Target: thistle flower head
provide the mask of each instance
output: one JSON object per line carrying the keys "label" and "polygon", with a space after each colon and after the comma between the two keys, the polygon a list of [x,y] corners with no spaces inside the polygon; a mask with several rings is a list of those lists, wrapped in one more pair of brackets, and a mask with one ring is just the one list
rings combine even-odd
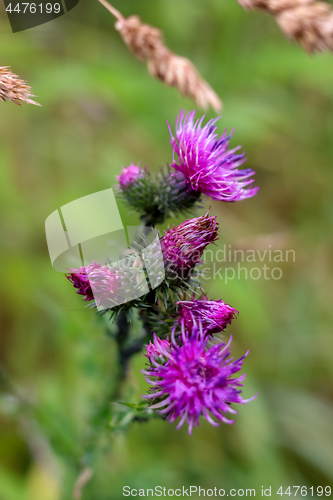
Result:
{"label": "thistle flower head", "polygon": [[227,325],[231,323],[238,313],[238,311],[221,300],[211,301],[205,297],[204,299],[187,301],[179,301],[178,303],[180,322],[184,322],[185,328],[188,329],[192,329],[195,324],[201,323],[204,333],[210,335],[223,331]]}
{"label": "thistle flower head", "polygon": [[39,104],[31,99],[31,97],[35,97],[30,93],[31,88],[22,80],[16,75],[10,71],[9,67],[0,67],[0,100],[4,102],[6,99],[10,100],[19,105],[24,102],[40,106]]}
{"label": "thistle flower head", "polygon": [[180,428],[187,421],[189,434],[191,434],[195,424],[199,426],[199,417],[203,416],[213,426],[219,425],[212,417],[225,423],[232,424],[234,420],[228,420],[225,415],[229,413],[236,414],[235,410],[231,408],[230,403],[239,403],[244,404],[251,400],[241,399],[241,389],[245,374],[235,379],[232,375],[240,370],[244,359],[248,353],[237,360],[229,359],[230,353],[229,347],[231,339],[228,344],[220,343],[207,348],[208,337],[204,338],[199,328],[195,325],[190,333],[183,330],[182,338],[184,342],[181,346],[177,345],[173,335],[173,346],[164,365],[151,359],[152,366],[147,370],[143,371],[147,381],[152,386],[151,393],[144,397],[152,402],[151,409],[158,409],[171,423],[180,416],[180,420],[176,428]]}
{"label": "thistle flower head", "polygon": [[123,167],[121,174],[118,176],[116,176],[116,178],[120,184],[121,188],[123,189],[132,184],[140,177],[144,176],[144,170],[140,168],[140,167],[133,164],[132,164],[128,167]]}
{"label": "thistle flower head", "polygon": [[162,361],[167,359],[169,355],[172,345],[168,338],[166,339],[160,339],[154,332],[154,337],[153,342],[149,341],[149,345],[146,346],[146,350],[147,354],[146,355],[152,363],[152,360],[158,361]]}
{"label": "thistle flower head", "polygon": [[70,271],[66,277],[73,285],[77,290],[77,294],[85,296],[85,302],[89,302],[95,299],[97,307],[102,306],[110,306],[111,302],[118,303],[120,290],[121,290],[121,277],[116,269],[104,266],[100,263],[94,262],[92,264],[78,269],[70,269]]}
{"label": "thistle flower head", "polygon": [[167,230],[161,241],[161,246],[166,262],[178,270],[182,270],[186,271],[193,268],[197,263],[201,262],[201,257],[207,245],[216,241],[218,233],[218,224],[216,220],[216,216],[209,216],[208,212],[203,216],[187,220],[177,226]]}
{"label": "thistle flower head", "polygon": [[[204,115],[200,120],[194,121],[195,111],[188,113],[181,111],[176,120],[176,136],[174,137],[169,126],[173,151],[173,168],[183,173],[192,188],[217,200],[228,201],[237,201],[254,196],[259,188],[243,189],[254,181],[250,177],[255,173],[252,169],[237,170],[246,161],[245,153],[236,153],[241,149],[241,145],[229,150],[229,141],[234,131],[227,135],[227,129],[219,139],[216,133],[216,123],[219,118],[210,120],[203,126]],[[177,154],[178,160],[174,160]]]}
{"label": "thistle flower head", "polygon": [[66,276],[67,278],[73,285],[77,290],[76,293],[85,297],[85,302],[89,302],[95,299],[90,285],[90,281],[87,274],[85,266],[78,269],[70,269],[70,272]]}

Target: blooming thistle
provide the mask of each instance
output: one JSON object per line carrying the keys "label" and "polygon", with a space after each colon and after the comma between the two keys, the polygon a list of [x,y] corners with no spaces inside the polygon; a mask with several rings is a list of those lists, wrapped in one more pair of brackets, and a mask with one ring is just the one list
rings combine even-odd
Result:
{"label": "blooming thistle", "polygon": [[173,346],[171,350],[164,349],[163,355],[168,359],[163,365],[150,356],[150,367],[142,372],[146,377],[146,381],[152,386],[150,394],[143,396],[152,403],[150,409],[159,409],[159,413],[165,416],[172,423],[180,416],[177,430],[187,421],[189,434],[191,434],[195,424],[199,427],[199,417],[203,416],[213,426],[220,425],[212,417],[227,424],[231,424],[235,421],[226,419],[226,413],[236,414],[238,412],[230,407],[230,403],[236,403],[245,404],[256,396],[245,401],[241,396],[241,389],[245,374],[236,379],[231,376],[240,370],[244,359],[248,353],[236,360],[229,358],[231,337],[228,344],[220,343],[207,348],[208,337],[204,338],[202,330],[195,325],[190,333],[183,328],[181,338],[183,345],[176,344],[173,328],[172,339]]}
{"label": "blooming thistle", "polygon": [[11,72],[9,67],[6,66],[2,67],[0,65],[0,100],[4,102],[7,100],[10,100],[19,105],[23,102],[36,105],[41,105],[31,99],[31,97],[35,97],[30,93],[31,88],[22,80],[18,76]]}
{"label": "blooming thistle", "polygon": [[124,189],[133,184],[138,178],[143,177],[145,171],[138,166],[137,166],[132,163],[129,167],[123,167],[121,174],[118,176],[116,176],[116,178],[120,184],[121,188]]}
{"label": "blooming thistle", "polygon": [[206,247],[209,243],[213,243],[217,240],[218,230],[218,224],[216,220],[216,216],[208,216],[208,212],[203,216],[187,220],[177,226],[167,230],[161,241],[161,246],[166,264],[176,269],[179,274],[193,268],[197,263],[201,262],[201,257]]}
{"label": "blooming thistle", "polygon": [[149,358],[150,361],[155,360],[156,362],[160,361],[161,362],[166,361],[169,356],[170,352],[172,348],[172,344],[167,337],[167,339],[161,339],[154,333],[153,343],[150,341],[146,348],[147,353],[145,356]]}
{"label": "blooming thistle", "polygon": [[70,269],[68,274],[66,276],[67,278],[73,285],[77,290],[76,293],[85,297],[85,302],[89,302],[95,299],[91,288],[90,281],[87,274],[85,266],[78,269]]}
{"label": "blooming thistle", "polygon": [[76,269],[70,269],[70,271],[66,277],[73,285],[77,290],[77,294],[85,296],[85,302],[96,300],[97,307],[115,302],[117,305],[119,297],[118,294],[120,290],[121,278],[117,271],[117,270],[102,265],[101,263],[94,262],[90,265]]}
{"label": "blooming thistle", "polygon": [[233,308],[221,300],[211,301],[206,299],[199,300],[183,301],[177,302],[178,306],[180,321],[181,323],[183,321],[186,329],[191,329],[196,324],[201,322],[203,330],[206,334],[211,335],[223,331],[229,323],[230,325],[232,320],[239,314],[237,310]]}
{"label": "blooming thistle", "polygon": [[[194,123],[195,111],[188,113],[181,111],[176,120],[176,137],[174,137],[168,123],[173,149],[173,162],[172,167],[183,174],[188,182],[194,190],[198,190],[214,199],[231,202],[245,199],[254,196],[260,188],[243,189],[254,181],[250,178],[255,172],[251,169],[237,170],[246,160],[245,153],[235,154],[240,150],[241,146],[228,150],[230,139],[234,131],[227,135],[226,129],[220,139],[216,133],[216,123],[219,117],[208,121],[205,126],[202,126],[204,116]],[[175,155],[179,157],[175,161]]]}

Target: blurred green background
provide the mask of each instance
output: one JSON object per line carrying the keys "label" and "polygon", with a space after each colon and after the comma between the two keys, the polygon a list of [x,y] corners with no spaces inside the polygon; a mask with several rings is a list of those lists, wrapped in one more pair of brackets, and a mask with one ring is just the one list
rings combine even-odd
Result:
{"label": "blurred green background", "polygon": [[[132,424],[126,436],[120,431],[111,436],[111,447],[100,458],[95,475],[84,491],[84,500],[121,499],[123,485],[138,488],[197,486],[205,488],[258,488],[272,486],[272,498],[281,485],[325,486],[333,483],[333,338],[332,334],[333,216],[332,198],[333,178],[333,71],[331,54],[309,56],[285,39],[270,16],[260,13],[245,13],[235,0],[126,0],[113,2],[125,16],[135,13],[164,32],[168,46],[178,54],[189,57],[224,101],[224,112],[218,129],[237,127],[231,145],[242,144],[247,153],[248,165],[257,170],[256,183],[261,189],[255,198],[234,204],[206,201],[220,222],[220,245],[229,244],[236,248],[293,248],[297,261],[281,264],[283,275],[280,280],[209,280],[204,287],[211,298],[223,299],[241,312],[226,332],[233,335],[233,354],[240,357],[248,348],[252,350],[244,365],[247,376],[244,393],[247,398],[258,392],[258,399],[239,409],[235,425],[213,428],[204,421],[189,437],[185,426],[179,431],[165,421]],[[93,412],[107,388],[116,361],[113,341],[105,336],[104,325],[83,304],[63,275],[52,270],[45,241],[44,222],[49,214],[65,203],[113,185],[122,166],[140,162],[153,170],[173,159],[166,120],[173,124],[180,108],[193,109],[195,105],[148,76],[146,68],[134,58],[113,28],[114,18],[96,1],[83,0],[68,15],[37,28],[13,35],[1,4],[0,45],[0,65],[8,65],[31,85],[41,108],[0,102],[1,308],[0,362],[20,386],[24,396],[33,400],[41,412],[37,419],[18,410],[16,401],[3,390],[0,400],[0,500],[69,500],[77,472],[66,448],[80,451]],[[136,356],[130,373],[134,402],[147,389],[140,371],[145,358]]]}

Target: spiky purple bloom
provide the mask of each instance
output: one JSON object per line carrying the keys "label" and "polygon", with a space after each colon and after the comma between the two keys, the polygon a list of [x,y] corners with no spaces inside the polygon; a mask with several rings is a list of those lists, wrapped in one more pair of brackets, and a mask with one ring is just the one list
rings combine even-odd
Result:
{"label": "spiky purple bloom", "polygon": [[179,271],[187,271],[193,268],[197,263],[201,262],[201,257],[207,245],[216,241],[218,234],[218,224],[215,216],[209,217],[208,212],[203,216],[187,220],[177,226],[167,230],[161,241],[161,246],[165,261]]}
{"label": "spiky purple bloom", "polygon": [[95,299],[94,298],[89,279],[87,275],[85,266],[78,269],[70,269],[70,273],[66,274],[66,278],[70,281],[77,290],[76,293],[85,297],[85,302],[89,302]]}
{"label": "spiky purple bloom", "polygon": [[[245,199],[254,196],[260,188],[243,189],[254,181],[250,178],[255,172],[251,169],[237,170],[246,161],[245,153],[236,153],[241,149],[241,145],[229,150],[229,142],[234,130],[228,135],[226,129],[219,139],[215,125],[219,118],[209,120],[203,127],[204,115],[200,120],[194,121],[195,111],[188,113],[181,111],[176,120],[176,137],[174,137],[168,124],[171,136],[171,144],[173,148],[173,162],[172,167],[183,174],[194,190],[198,190],[214,199],[231,202]],[[179,158],[176,162],[175,155]]]}
{"label": "spiky purple bloom", "polygon": [[179,311],[180,322],[184,322],[186,329],[191,329],[196,324],[201,323],[204,333],[210,335],[223,331],[229,323],[231,325],[232,320],[239,314],[237,310],[233,308],[221,300],[213,301],[207,300],[207,296],[206,298],[200,300],[182,301],[177,302]]}
{"label": "spiky purple bloom", "polygon": [[238,412],[230,407],[230,403],[237,403],[244,404],[253,399],[245,400],[241,397],[241,389],[245,374],[233,379],[233,374],[240,370],[244,359],[248,353],[236,360],[229,358],[231,337],[228,344],[220,343],[207,348],[208,337],[204,338],[198,327],[195,326],[190,335],[183,330],[182,335],[183,344],[178,346],[173,335],[173,348],[170,353],[166,352],[167,362],[163,365],[151,358],[151,368],[142,371],[146,377],[147,382],[152,385],[151,394],[143,396],[153,403],[151,409],[160,409],[159,413],[166,416],[169,421],[173,422],[180,417],[177,429],[187,422],[190,435],[195,424],[199,427],[199,417],[203,416],[213,426],[220,425],[211,417],[228,424],[235,422],[226,418],[225,414],[230,413],[234,414]]}
{"label": "spiky purple bloom", "polygon": [[150,340],[149,345],[146,346],[146,350],[147,354],[146,355],[149,359],[151,363],[153,360],[158,361],[162,361],[167,359],[172,348],[172,344],[167,337],[167,339],[160,339],[154,332],[154,338],[152,343]]}
{"label": "spiky purple bloom", "polygon": [[132,164],[128,167],[123,167],[122,171],[120,175],[116,177],[122,189],[126,188],[128,185],[133,184],[136,180],[144,175],[144,170],[137,166],[133,164]]}
{"label": "spiky purple bloom", "polygon": [[101,264],[102,263],[93,262],[92,264],[78,269],[70,269],[70,272],[66,277],[73,285],[77,290],[77,294],[85,296],[85,302],[96,300],[97,308],[101,305],[109,305],[113,302],[117,302],[121,278],[117,271]]}

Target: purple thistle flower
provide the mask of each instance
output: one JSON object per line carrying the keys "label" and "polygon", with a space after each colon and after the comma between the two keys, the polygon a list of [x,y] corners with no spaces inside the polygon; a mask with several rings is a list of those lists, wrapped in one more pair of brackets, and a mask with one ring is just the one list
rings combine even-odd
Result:
{"label": "purple thistle flower", "polygon": [[201,262],[201,257],[206,247],[209,243],[213,243],[217,240],[218,230],[218,224],[216,220],[216,216],[209,217],[208,212],[203,216],[187,220],[177,226],[167,230],[161,241],[161,247],[163,252],[164,258],[168,264],[175,268],[178,272],[182,270],[187,271],[193,268],[197,263]]}
{"label": "purple thistle flower", "polygon": [[156,333],[154,333],[153,343],[150,341],[146,348],[147,353],[146,355],[152,363],[152,360],[159,361],[162,361],[167,359],[172,348],[172,344],[167,337],[166,341],[156,336]]}
{"label": "purple thistle flower", "polygon": [[126,188],[128,185],[133,184],[136,180],[144,175],[144,170],[137,166],[132,163],[129,167],[123,167],[122,171],[120,175],[116,177],[122,189]]}
{"label": "purple thistle flower", "polygon": [[66,278],[70,281],[77,290],[77,294],[85,296],[85,302],[89,302],[95,299],[90,285],[90,281],[87,275],[85,266],[78,269],[70,269],[70,273],[66,274]]}
{"label": "purple thistle flower", "polygon": [[117,302],[119,292],[121,285],[121,278],[117,271],[101,264],[93,262],[91,265],[77,269],[70,269],[70,273],[66,277],[73,285],[78,290],[77,294],[85,296],[85,302],[96,300],[97,307],[107,304],[109,305],[113,302]]}
{"label": "purple thistle flower", "polygon": [[226,418],[225,414],[230,413],[234,414],[238,412],[230,407],[230,403],[236,403],[245,404],[256,396],[245,401],[241,396],[241,389],[245,374],[236,379],[231,376],[240,370],[244,359],[249,351],[243,356],[237,360],[229,359],[230,353],[229,346],[231,342],[231,337],[228,344],[220,343],[207,348],[208,337],[204,338],[202,333],[197,326],[193,326],[191,335],[183,329],[181,337],[184,345],[177,345],[174,337],[175,329],[172,333],[173,349],[166,356],[167,360],[164,365],[159,363],[154,359],[150,357],[151,367],[142,371],[146,377],[147,382],[152,385],[151,394],[143,396],[153,403],[151,409],[160,409],[159,413],[165,416],[172,423],[180,416],[177,430],[187,421],[189,434],[191,434],[195,424],[199,427],[199,417],[203,416],[213,426],[220,425],[211,417],[228,424],[235,422]]}
{"label": "purple thistle flower", "polygon": [[[255,173],[252,169],[238,170],[238,167],[246,161],[245,153],[236,153],[240,150],[241,146],[228,150],[230,138],[233,134],[234,130],[227,136],[227,129],[219,139],[216,133],[216,123],[219,117],[208,121],[205,126],[202,126],[204,116],[194,123],[195,111],[188,113],[181,111],[176,120],[176,137],[174,137],[168,123],[173,149],[173,162],[172,167],[183,174],[194,190],[198,190],[214,199],[231,202],[245,199],[254,196],[260,188],[243,189],[254,181],[250,177]],[[179,157],[175,161],[175,155]]]}
{"label": "purple thistle flower", "polygon": [[196,324],[201,323],[204,333],[211,335],[223,331],[229,323],[231,325],[232,320],[239,314],[237,310],[233,308],[221,300],[213,301],[209,301],[206,296],[203,300],[199,300],[183,301],[177,302],[179,308],[180,322],[183,321],[186,329],[191,329]]}

